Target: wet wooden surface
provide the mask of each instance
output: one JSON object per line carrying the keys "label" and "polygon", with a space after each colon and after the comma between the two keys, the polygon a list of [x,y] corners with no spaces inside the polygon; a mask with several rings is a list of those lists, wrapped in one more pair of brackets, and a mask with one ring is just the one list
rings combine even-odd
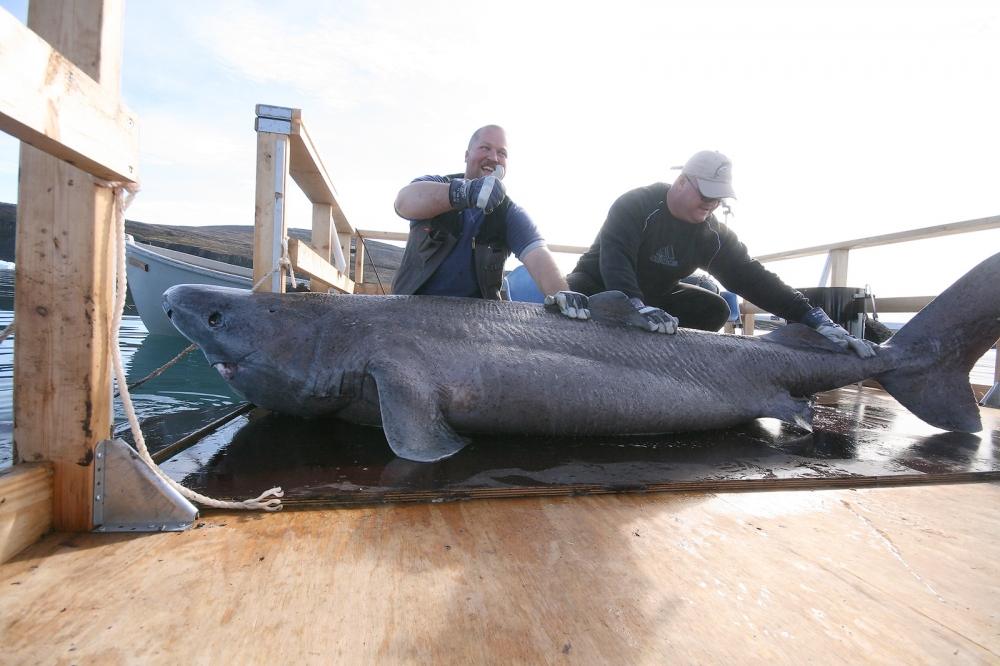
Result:
{"label": "wet wooden surface", "polygon": [[103,664],[446,663],[883,663],[887,664],[998,663],[1000,654],[1000,483],[970,483],[873,489],[728,493],[663,493],[415,504],[260,514],[211,514],[186,533],[141,535],[53,534],[0,568],[0,638],[4,663]]}
{"label": "wet wooden surface", "polygon": [[260,413],[240,418],[162,466],[170,475],[202,493],[220,498],[249,497],[278,484],[285,490],[287,505],[348,505],[409,501],[435,501],[489,497],[546,496],[657,491],[856,487],[1000,479],[1000,410],[981,408],[984,430],[976,434],[948,433],[924,424],[882,391],[849,387],[819,395],[812,433],[765,418],[734,429],[647,437],[590,439],[480,438],[450,459],[434,464],[411,463],[393,456],[380,429],[357,426],[334,420],[305,420]]}

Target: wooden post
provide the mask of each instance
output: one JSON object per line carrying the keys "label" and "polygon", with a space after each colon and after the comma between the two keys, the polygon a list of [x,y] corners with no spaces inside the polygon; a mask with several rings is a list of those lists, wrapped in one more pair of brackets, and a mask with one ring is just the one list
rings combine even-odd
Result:
{"label": "wooden post", "polygon": [[[314,203],[312,208],[311,247],[321,259],[329,264],[332,254],[332,233],[333,229],[331,212],[332,206],[328,204]],[[310,277],[310,291],[326,292],[330,289],[331,285],[315,277]]]}
{"label": "wooden post", "polygon": [[[260,131],[257,135],[257,157],[253,279],[255,285],[276,266],[276,261],[281,255],[281,242],[287,232],[284,211],[284,200],[289,172],[289,140],[287,135]],[[263,292],[284,293],[284,277],[277,271],[258,289]]]}
{"label": "wooden post", "polygon": [[[112,321],[114,210],[112,190],[96,186],[91,175],[23,143],[21,149],[17,216],[15,310],[18,331],[14,354],[14,438],[18,462],[51,460],[53,472],[53,526],[59,530],[83,531],[93,529],[93,461],[96,442],[109,437],[112,423],[110,325]],[[119,94],[123,8],[120,0],[33,0],[29,5],[28,26],[109,91]]]}
{"label": "wooden post", "polygon": [[332,244],[333,230],[331,210],[332,206],[328,204],[317,203],[313,205],[312,217],[311,246],[320,257],[329,263],[332,255]]}
{"label": "wooden post", "polygon": [[995,344],[995,348],[996,352],[995,356],[994,379],[994,385],[1000,384],[1000,339],[998,339]]}
{"label": "wooden post", "polygon": [[342,254],[345,260],[345,267],[342,271],[349,276],[351,269],[350,264],[350,256],[353,234],[338,231],[337,235],[341,248]]}
{"label": "wooden post", "polygon": [[849,249],[836,249],[830,251],[831,271],[830,286],[835,287],[846,287],[847,283],[849,252]]}
{"label": "wooden post", "polygon": [[353,279],[356,285],[363,285],[365,249],[360,234],[355,234],[355,253],[354,274]]}

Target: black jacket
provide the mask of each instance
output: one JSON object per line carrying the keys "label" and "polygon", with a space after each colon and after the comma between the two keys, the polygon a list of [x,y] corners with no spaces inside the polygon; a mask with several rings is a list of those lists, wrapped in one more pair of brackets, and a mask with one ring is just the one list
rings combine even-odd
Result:
{"label": "black jacket", "polygon": [[807,299],[749,256],[746,247],[728,227],[711,215],[705,223],[693,224],[679,220],[670,214],[665,202],[669,184],[657,183],[627,192],[612,205],[606,221],[592,246],[579,260],[573,272],[582,272],[605,290],[619,290],[631,297],[654,301],[674,290],[678,281],[700,268],[717,278],[726,288],[765,310],[791,321],[797,321],[812,308]]}

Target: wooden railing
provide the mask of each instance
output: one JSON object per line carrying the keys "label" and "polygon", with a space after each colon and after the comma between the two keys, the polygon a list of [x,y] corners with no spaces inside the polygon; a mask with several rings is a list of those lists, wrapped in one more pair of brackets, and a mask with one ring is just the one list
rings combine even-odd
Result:
{"label": "wooden railing", "polygon": [[[318,291],[336,290],[352,294],[356,284],[349,278],[346,257],[350,257],[350,243],[355,233],[337,199],[336,191],[303,122],[301,110],[261,104],[256,106],[257,157],[254,250],[253,263],[255,285],[277,266],[283,255],[283,243],[287,236],[287,222],[285,218],[285,203],[288,175],[292,178],[312,204],[311,243],[307,244],[293,238],[288,239],[288,256],[296,273],[309,277],[311,290]],[[274,271],[261,287],[263,291],[284,292],[284,279],[280,272]]]}
{"label": "wooden railing", "polygon": [[818,286],[847,287],[847,279],[849,256],[850,250],[874,247],[986,230],[1000,228],[1000,215],[982,218],[857,239],[757,256],[756,259],[764,263],[827,254],[827,259]]}

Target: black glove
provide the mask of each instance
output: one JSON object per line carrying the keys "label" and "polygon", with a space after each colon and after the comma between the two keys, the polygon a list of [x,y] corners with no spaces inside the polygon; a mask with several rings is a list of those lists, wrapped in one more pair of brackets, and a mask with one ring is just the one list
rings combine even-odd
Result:
{"label": "black glove", "polygon": [[572,291],[559,291],[554,294],[544,296],[544,303],[547,308],[557,308],[561,314],[570,318],[583,319],[590,319],[590,312],[588,308],[588,297],[584,294]]}
{"label": "black glove", "polygon": [[456,178],[451,180],[449,184],[449,199],[453,209],[458,210],[469,208],[479,208],[484,210],[486,214],[492,213],[494,209],[502,203],[505,197],[505,189],[500,179],[495,174],[475,179]]}
{"label": "black glove", "polygon": [[630,302],[644,321],[649,331],[670,334],[675,334],[678,326],[679,320],[661,309],[645,305],[638,297],[629,298]]}
{"label": "black glove", "polygon": [[849,349],[862,358],[869,358],[874,357],[876,353],[872,345],[851,335],[844,328],[832,321],[823,309],[815,307],[802,317],[800,323],[809,326],[846,351]]}

